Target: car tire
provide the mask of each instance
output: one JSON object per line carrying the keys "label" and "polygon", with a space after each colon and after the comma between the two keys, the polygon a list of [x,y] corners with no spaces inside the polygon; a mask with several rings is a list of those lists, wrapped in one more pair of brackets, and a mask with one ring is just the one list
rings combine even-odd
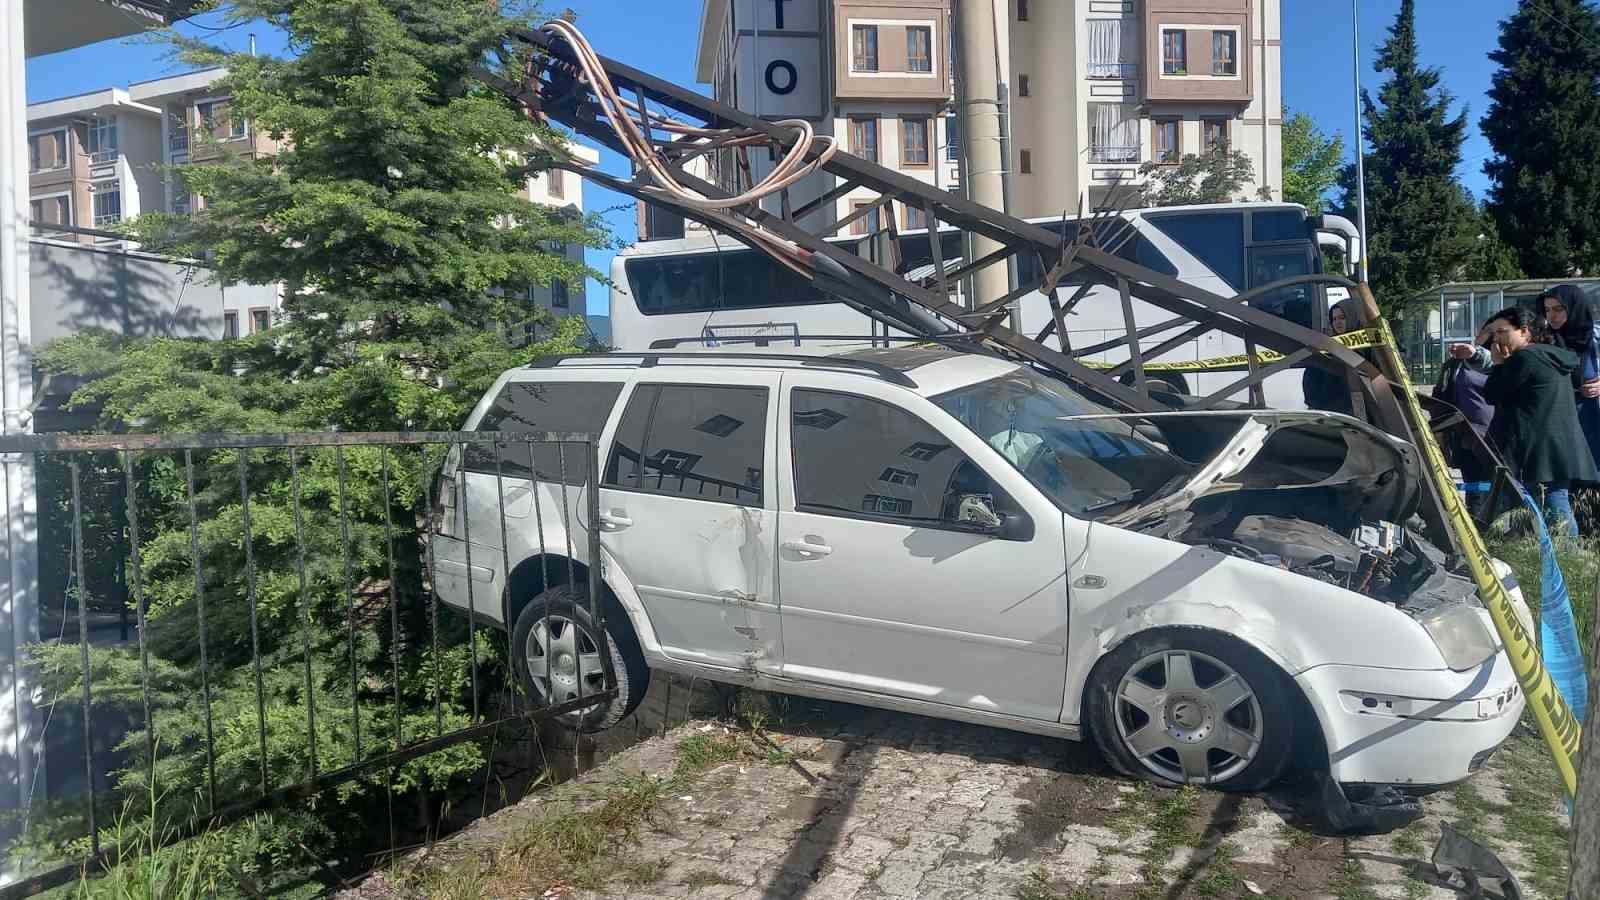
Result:
{"label": "car tire", "polygon": [[1278,780],[1293,757],[1300,723],[1292,685],[1283,671],[1255,649],[1227,635],[1197,628],[1155,630],[1126,640],[1096,664],[1086,688],[1086,720],[1103,756],[1121,773],[1168,786],[1191,784],[1231,791],[1256,791]]}
{"label": "car tire", "polygon": [[[597,650],[599,631],[591,615],[587,592],[562,585],[550,588],[530,601],[518,616],[511,637],[513,665],[530,703],[536,708],[547,704],[552,693],[556,704],[579,698],[579,694],[603,691],[604,677]],[[624,611],[609,602],[605,627],[618,696],[607,703],[558,716],[557,721],[584,733],[606,731],[635,710],[642,703],[650,673]],[[556,651],[549,659],[550,690],[546,688],[546,648]]]}

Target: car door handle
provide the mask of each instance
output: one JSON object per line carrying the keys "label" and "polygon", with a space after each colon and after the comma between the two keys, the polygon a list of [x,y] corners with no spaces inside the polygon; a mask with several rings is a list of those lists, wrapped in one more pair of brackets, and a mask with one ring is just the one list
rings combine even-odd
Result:
{"label": "car door handle", "polygon": [[788,541],[781,544],[782,549],[794,552],[804,557],[823,557],[833,553],[832,548],[825,544],[815,543],[808,541]]}
{"label": "car door handle", "polygon": [[633,525],[633,520],[619,511],[615,511],[611,513],[602,513],[600,516],[600,522],[603,530],[620,530]]}

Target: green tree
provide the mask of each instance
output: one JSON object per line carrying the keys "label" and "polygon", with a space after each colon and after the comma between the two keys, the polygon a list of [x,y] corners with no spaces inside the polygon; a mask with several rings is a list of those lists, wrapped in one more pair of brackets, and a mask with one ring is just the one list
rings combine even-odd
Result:
{"label": "green tree", "polygon": [[1600,269],[1600,11],[1582,0],[1521,0],[1515,13],[1501,24],[1498,49],[1489,54],[1500,67],[1492,79],[1489,110],[1480,124],[1495,153],[1483,166],[1491,181],[1487,205],[1506,241],[1516,250],[1523,268],[1534,277],[1555,278]]}
{"label": "green tree", "polygon": [[1241,191],[1254,180],[1253,166],[1249,157],[1240,151],[1221,149],[1203,155],[1187,154],[1175,166],[1148,162],[1140,167],[1139,173],[1146,178],[1142,203],[1147,206],[1163,206],[1220,203],[1241,199]]}
{"label": "green tree", "polygon": [[[1387,315],[1394,316],[1415,293],[1453,277],[1467,262],[1479,234],[1477,213],[1470,197],[1456,177],[1467,122],[1466,111],[1451,117],[1452,96],[1441,84],[1440,70],[1419,65],[1414,0],[1404,0],[1376,59],[1375,70],[1389,75],[1379,90],[1377,103],[1363,90],[1362,99],[1366,156],[1366,208],[1369,236],[1369,275],[1376,298]],[[1348,165],[1341,177],[1343,215],[1356,216],[1356,166]]]}
{"label": "green tree", "polygon": [[1479,232],[1461,280],[1480,281],[1498,281],[1519,279],[1527,277],[1525,271],[1521,268],[1516,250],[1502,238],[1492,215],[1486,209],[1479,212]]}
{"label": "green tree", "polygon": [[1290,113],[1286,106],[1282,137],[1283,173],[1283,196],[1286,201],[1301,204],[1314,213],[1321,212],[1325,205],[1322,197],[1337,183],[1343,165],[1344,141],[1337,132],[1330,137],[1323,134],[1308,114],[1301,112]]}
{"label": "green tree", "polygon": [[[232,342],[80,335],[49,347],[42,362],[50,370],[90,378],[71,402],[99,409],[107,426],[166,432],[453,430],[499,373],[543,355],[577,350],[585,328],[576,316],[555,323],[517,302],[518,287],[561,279],[581,284],[588,271],[555,248],[606,243],[600,223],[533,204],[518,194],[526,173],[562,153],[563,138],[472,78],[475,66],[522,71],[506,35],[513,18],[484,0],[235,0],[228,14],[234,21],[265,20],[289,34],[289,58],[227,54],[201,41],[174,38],[185,62],[229,67],[216,91],[232,96],[231,112],[281,144],[277,156],[257,161],[228,155],[174,172],[207,202],[192,218],[150,214],[131,222],[129,232],[147,246],[207,260],[222,282],[283,283],[283,307],[271,330]],[[193,456],[204,517],[197,544],[205,574],[218,807],[252,796],[262,784],[289,785],[309,774],[310,707],[322,772],[469,720],[468,659],[504,659],[483,636],[470,648],[452,623],[436,649],[421,596],[419,529],[440,455],[353,447],[345,452],[251,452],[249,511],[255,580],[246,562],[237,450],[206,451]],[[121,744],[128,766],[110,776],[114,794],[155,827],[205,810],[210,791],[198,665],[197,608],[182,459],[146,453],[137,461],[155,734],[135,730]],[[280,877],[309,867],[306,846],[328,860],[359,860],[369,836],[387,837],[387,790],[382,775],[340,787],[338,803],[305,803],[234,826],[229,864],[239,871]],[[484,749],[470,743],[408,763],[391,776],[396,795],[447,786],[482,767]],[[141,672],[136,653],[94,649],[95,707],[122,706],[139,722]],[[81,685],[75,647],[37,647],[42,681],[58,703],[74,704]],[[22,851],[37,859],[82,837],[84,822],[72,813],[48,819],[28,835]],[[266,714],[260,717],[251,645],[260,640]],[[296,577],[301,527],[306,551],[305,601]],[[388,629],[389,592],[399,593],[397,633]],[[258,718],[269,726],[267,759],[258,752]],[[386,533],[394,522],[395,577],[390,578]],[[339,510],[348,509],[349,543],[343,539]],[[296,522],[295,495],[311,513]],[[259,630],[249,614],[252,595],[259,606]]]}

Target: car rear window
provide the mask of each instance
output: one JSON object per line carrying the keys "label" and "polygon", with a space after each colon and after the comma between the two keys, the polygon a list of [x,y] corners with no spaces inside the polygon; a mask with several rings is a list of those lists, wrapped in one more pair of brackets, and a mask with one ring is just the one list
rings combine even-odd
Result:
{"label": "car rear window", "polygon": [[[561,382],[513,382],[506,385],[477,426],[477,431],[499,431],[515,433],[582,432],[600,435],[623,386],[617,382]],[[587,466],[582,445],[561,445],[539,442],[530,445],[524,442],[502,447],[499,470],[504,476],[526,478],[533,472],[539,480],[574,485],[586,484]],[[491,445],[470,445],[465,454],[465,469],[493,475],[496,471],[495,453]]]}

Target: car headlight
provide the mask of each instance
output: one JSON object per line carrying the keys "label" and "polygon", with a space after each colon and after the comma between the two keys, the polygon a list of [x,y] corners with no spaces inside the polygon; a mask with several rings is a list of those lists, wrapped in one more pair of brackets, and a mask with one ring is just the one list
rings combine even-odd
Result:
{"label": "car headlight", "polygon": [[1477,667],[1494,655],[1497,646],[1494,636],[1485,625],[1478,609],[1465,603],[1450,603],[1421,614],[1416,618],[1439,649],[1447,666],[1453,671],[1461,671]]}

